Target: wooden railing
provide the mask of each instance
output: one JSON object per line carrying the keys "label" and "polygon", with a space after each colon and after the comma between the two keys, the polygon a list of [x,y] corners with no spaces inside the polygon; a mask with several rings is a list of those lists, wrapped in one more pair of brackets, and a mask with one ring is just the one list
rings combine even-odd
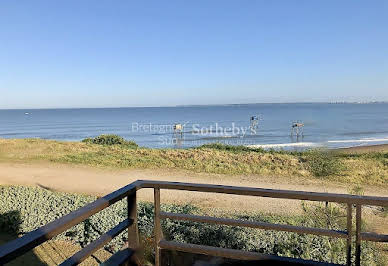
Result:
{"label": "wooden railing", "polygon": [[[154,227],[155,239],[155,265],[161,265],[161,253],[163,249],[235,259],[244,260],[273,261],[297,264],[324,265],[333,265],[335,264],[324,263],[244,251],[199,245],[180,243],[163,239],[161,224],[161,219],[182,220],[215,224],[246,227],[271,230],[293,232],[301,234],[310,234],[347,239],[347,265],[352,265],[352,247],[355,237],[355,265],[360,265],[361,251],[361,241],[388,242],[388,235],[361,232],[361,214],[362,206],[368,205],[388,207],[388,197],[357,196],[353,195],[283,190],[243,187],[222,186],[218,185],[165,182],[140,180],[126,186],[79,209],[67,215],[0,247],[0,265],[7,263],[81,222],[96,213],[126,197],[128,202],[128,218],[112,229],[65,261],[60,265],[77,265],[95,252],[128,227],[128,247],[113,255],[104,265],[140,265],[140,260],[135,256],[139,246],[139,235],[137,226],[136,191],[143,188],[154,188],[155,223]],[[160,189],[195,191],[276,198],[328,202],[342,203],[347,205],[347,230],[343,231],[278,224],[203,216],[161,212],[160,207]],[[356,211],[356,229],[354,234],[352,231],[352,214],[354,206]]]}

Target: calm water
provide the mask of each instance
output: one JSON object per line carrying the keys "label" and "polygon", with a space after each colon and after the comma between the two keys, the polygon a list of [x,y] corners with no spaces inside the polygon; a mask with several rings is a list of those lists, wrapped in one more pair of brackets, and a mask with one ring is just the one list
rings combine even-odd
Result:
{"label": "calm water", "polygon": [[[0,110],[0,138],[36,138],[73,141],[77,141],[102,134],[114,133],[135,141],[140,145],[150,147],[189,147],[211,142],[222,142],[234,145],[246,145],[259,144],[266,148],[301,149],[314,146],[343,147],[388,143],[388,104],[309,104],[261,104],[213,106],[135,108],[77,109],[11,110]],[[304,135],[299,137],[290,136],[292,121],[301,121],[304,125]],[[258,128],[252,132],[250,128],[250,117],[255,115],[259,117]],[[174,135],[173,125],[177,123],[184,125],[182,134]]]}

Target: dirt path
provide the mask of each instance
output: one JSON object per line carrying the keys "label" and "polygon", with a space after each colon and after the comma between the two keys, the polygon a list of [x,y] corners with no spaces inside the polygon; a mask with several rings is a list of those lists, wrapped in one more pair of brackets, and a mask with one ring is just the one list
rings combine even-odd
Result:
{"label": "dirt path", "polygon": [[[302,179],[298,180],[291,180],[252,176],[232,176],[191,173],[183,171],[149,170],[115,170],[97,169],[89,167],[47,163],[30,164],[12,163],[0,163],[0,184],[10,184],[38,186],[52,190],[70,192],[90,194],[101,196],[109,193],[127,184],[139,179],[174,181],[181,182],[209,183],[214,184],[282,189],[342,193],[348,193],[352,187],[342,184],[336,184],[319,181]],[[242,211],[247,210],[256,210],[280,213],[292,213],[300,210],[300,201],[263,198],[205,193],[176,191],[162,191],[162,202],[191,203],[207,208],[224,208]],[[387,196],[388,190],[374,187],[364,187],[365,195]],[[140,199],[145,200],[152,200],[152,191],[140,191]]]}

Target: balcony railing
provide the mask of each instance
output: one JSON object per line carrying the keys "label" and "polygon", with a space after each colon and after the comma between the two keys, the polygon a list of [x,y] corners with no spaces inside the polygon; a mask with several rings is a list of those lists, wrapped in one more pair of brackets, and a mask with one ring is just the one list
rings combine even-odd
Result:
{"label": "balcony railing", "polygon": [[[170,182],[140,180],[126,186],[71,213],[0,247],[0,265],[7,263],[63,232],[109,206],[126,197],[128,204],[128,218],[62,263],[61,265],[77,265],[83,261],[126,229],[128,229],[128,246],[111,257],[104,265],[137,265],[142,264],[136,255],[139,249],[139,234],[137,224],[137,202],[136,191],[145,188],[154,188],[154,197],[155,215],[154,219],[155,255],[155,265],[160,266],[162,262],[161,258],[162,250],[169,250],[242,260],[280,262],[284,264],[300,265],[335,265],[327,263],[270,255],[252,252],[176,242],[163,239],[161,224],[161,219],[184,220],[205,223],[244,227],[318,235],[346,239],[347,265],[352,265],[352,245],[355,245],[355,265],[360,265],[361,249],[361,241],[388,242],[388,235],[361,232],[361,216],[362,206],[368,205],[388,207],[388,197],[359,196],[343,194],[324,193],[256,188]],[[161,212],[160,205],[160,189],[218,193],[287,199],[342,203],[347,205],[347,230],[343,231],[315,228],[241,220],[182,214]],[[356,211],[356,230],[352,233],[352,213],[354,207]]]}

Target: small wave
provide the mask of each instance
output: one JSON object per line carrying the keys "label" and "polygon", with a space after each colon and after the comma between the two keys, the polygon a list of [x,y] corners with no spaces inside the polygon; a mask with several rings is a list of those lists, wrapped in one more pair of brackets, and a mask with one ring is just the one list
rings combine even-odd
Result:
{"label": "small wave", "polygon": [[296,143],[287,143],[269,144],[262,144],[248,145],[248,147],[255,148],[265,148],[263,149],[270,148],[274,148],[293,147],[319,147],[323,145],[319,143],[309,142],[298,142]]}
{"label": "small wave", "polygon": [[222,136],[218,136],[210,137],[212,136],[206,137],[200,137],[197,139],[204,140],[219,140],[228,139],[235,138],[239,138],[239,136],[235,136],[226,135]]}
{"label": "small wave", "polygon": [[388,141],[388,138],[366,138],[364,139],[360,139],[342,140],[332,140],[326,141],[329,143],[356,143],[373,142],[384,142]]}

